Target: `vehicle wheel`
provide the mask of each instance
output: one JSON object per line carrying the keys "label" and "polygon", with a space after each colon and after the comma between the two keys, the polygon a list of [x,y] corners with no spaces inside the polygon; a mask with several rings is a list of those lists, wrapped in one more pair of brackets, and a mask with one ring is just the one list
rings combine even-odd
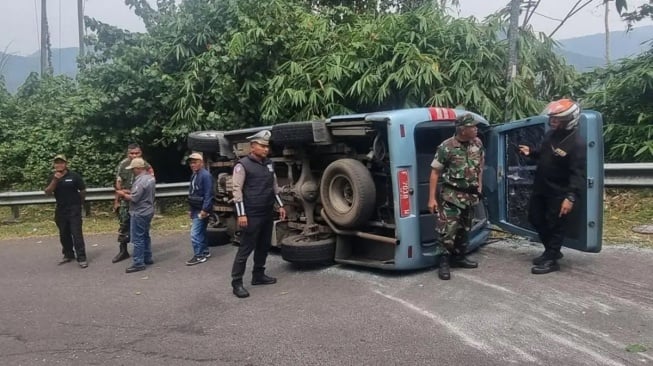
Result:
{"label": "vehicle wheel", "polygon": [[326,238],[316,240],[313,238],[302,235],[293,235],[283,239],[281,243],[281,255],[284,260],[292,263],[303,264],[333,263],[335,252],[335,236],[332,235]]}
{"label": "vehicle wheel", "polygon": [[325,212],[329,219],[339,226],[347,228],[353,228],[361,225],[369,220],[375,209],[376,197],[376,189],[370,171],[360,162],[353,159],[340,159],[329,164],[323,174],[320,186],[320,197]]}
{"label": "vehicle wheel", "polygon": [[206,236],[206,240],[207,246],[211,247],[225,245],[230,243],[231,239],[228,233],[228,229],[225,227],[207,227]]}
{"label": "vehicle wheel", "polygon": [[219,152],[219,140],[218,136],[222,133],[218,131],[199,131],[197,132],[192,132],[188,135],[187,144],[188,148],[193,151],[197,151],[210,153]]}
{"label": "vehicle wheel", "polygon": [[271,139],[273,144],[278,145],[299,145],[314,142],[313,129],[313,122],[291,122],[287,123],[283,123],[274,125],[271,132],[272,134]]}

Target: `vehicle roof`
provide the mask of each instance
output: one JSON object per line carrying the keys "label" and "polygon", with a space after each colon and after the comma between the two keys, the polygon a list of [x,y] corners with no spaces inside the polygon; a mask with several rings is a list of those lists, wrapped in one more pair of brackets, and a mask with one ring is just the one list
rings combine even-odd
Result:
{"label": "vehicle roof", "polygon": [[[415,120],[415,122],[423,122],[427,120],[431,120],[431,110],[440,108],[438,107],[432,107],[430,108],[424,107],[422,108],[416,108],[402,109],[365,113],[333,116],[327,119],[327,122],[364,120],[373,121],[403,119]],[[456,118],[468,113],[472,115],[479,124],[489,125],[489,122],[482,116],[476,113],[462,109],[442,108],[439,109],[453,110],[455,114]],[[444,118],[440,120],[446,121],[447,120],[454,121],[455,119]]]}
{"label": "vehicle roof", "polygon": [[[364,121],[373,121],[402,120],[408,122],[420,123],[426,121],[432,120],[431,114],[431,110],[438,107],[413,108],[374,112],[333,116],[327,119],[326,122]],[[259,126],[222,132],[224,136],[234,140],[245,140],[247,136],[252,135],[262,130],[271,130],[274,126]],[[462,109],[442,108],[441,109],[454,110],[456,118],[467,113],[472,114],[479,124],[489,126],[489,122],[479,114]],[[456,119],[441,119],[441,121],[445,121],[449,120],[453,122]]]}

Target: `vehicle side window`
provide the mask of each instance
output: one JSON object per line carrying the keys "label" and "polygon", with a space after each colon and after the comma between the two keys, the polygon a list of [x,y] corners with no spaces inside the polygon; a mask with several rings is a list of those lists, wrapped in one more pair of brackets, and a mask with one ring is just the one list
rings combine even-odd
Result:
{"label": "vehicle side window", "polygon": [[507,188],[506,189],[508,209],[508,222],[521,226],[532,228],[527,218],[528,205],[530,198],[536,166],[534,161],[518,153],[518,146],[521,144],[528,145],[532,147],[538,147],[544,136],[544,125],[540,124],[532,126],[516,129],[506,133],[506,161],[505,172]]}

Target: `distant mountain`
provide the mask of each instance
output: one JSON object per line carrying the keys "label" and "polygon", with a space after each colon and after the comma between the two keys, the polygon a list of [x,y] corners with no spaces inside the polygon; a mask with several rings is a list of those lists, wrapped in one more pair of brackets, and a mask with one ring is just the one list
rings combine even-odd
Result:
{"label": "distant mountain", "polygon": [[564,57],[568,64],[572,65],[577,71],[582,72],[590,71],[596,67],[600,67],[605,65],[605,58],[589,56],[569,51],[559,48],[555,50],[558,54]]}
{"label": "distant mountain", "polygon": [[[565,57],[568,63],[574,66],[579,71],[587,71],[596,67],[600,67],[605,66],[604,52],[605,48],[605,37],[603,33],[590,35],[561,40],[557,41],[560,45],[559,54]],[[651,41],[653,41],[653,26],[646,26],[635,28],[630,32],[622,31],[612,31],[610,42],[611,61],[615,61],[622,58],[627,58],[635,56],[652,47]]]}
{"label": "distant mountain", "polygon": [[[31,72],[40,72],[40,54],[37,52],[28,56],[24,56],[8,55],[0,52],[0,70],[5,79],[6,88],[9,92],[14,93]],[[77,63],[76,59],[78,54],[78,48],[65,48],[61,49],[52,49],[52,58],[53,70],[55,75],[64,74],[74,78],[77,72]]]}

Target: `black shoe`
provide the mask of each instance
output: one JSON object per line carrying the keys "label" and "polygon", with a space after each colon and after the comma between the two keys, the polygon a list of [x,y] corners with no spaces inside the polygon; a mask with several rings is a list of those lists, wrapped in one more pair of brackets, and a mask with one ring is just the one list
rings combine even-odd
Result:
{"label": "black shoe", "polygon": [[[537,266],[541,264],[548,259],[551,259],[549,254],[545,251],[544,253],[537,257],[532,260],[532,263]],[[562,259],[564,256],[559,250],[555,255],[555,260]]]}
{"label": "black shoe", "polygon": [[531,269],[532,274],[545,274],[560,270],[560,267],[556,260],[549,260],[551,259],[543,261],[541,264],[535,266]]}
{"label": "black shoe", "polygon": [[236,284],[232,285],[233,289],[233,293],[236,297],[240,298],[244,298],[249,297],[249,292],[243,287],[242,283],[240,284]]}
{"label": "black shoe", "polygon": [[202,254],[204,258],[209,259],[211,257],[211,253],[208,251],[204,252],[202,253],[204,254]]}
{"label": "black shoe", "polygon": [[451,267],[464,268],[469,269],[478,268],[478,263],[474,261],[472,261],[463,256],[461,257],[457,257],[453,260],[451,261],[450,265]]}
{"label": "black shoe", "polygon": [[450,273],[450,263],[449,256],[447,255],[442,255],[440,258],[439,266],[438,271],[438,277],[442,280],[448,280],[451,278]]}
{"label": "black shoe", "polygon": [[154,261],[150,259],[151,260],[145,260],[144,263],[146,265],[153,265],[154,263]]}
{"label": "black shoe", "polygon": [[78,265],[82,268],[87,268],[88,266],[88,264],[86,260],[80,260],[79,262],[78,260]]}
{"label": "black shoe", "polygon": [[145,270],[146,269],[145,265],[139,266],[135,266],[133,265],[129,267],[124,271],[127,273],[131,273]]}
{"label": "black shoe", "polygon": [[60,265],[68,263],[74,260],[75,258],[68,257],[64,256],[58,263],[58,265]]}
{"label": "black shoe", "polygon": [[112,259],[112,263],[116,263],[126,259],[130,258],[130,254],[126,250],[122,251],[122,250]]}
{"label": "black shoe", "polygon": [[252,285],[264,285],[275,284],[277,281],[277,279],[273,277],[268,276],[264,274],[260,275],[254,275],[251,282]]}
{"label": "black shoe", "polygon": [[191,259],[186,262],[186,265],[191,266],[206,262],[207,259],[205,257],[201,256],[193,256]]}

